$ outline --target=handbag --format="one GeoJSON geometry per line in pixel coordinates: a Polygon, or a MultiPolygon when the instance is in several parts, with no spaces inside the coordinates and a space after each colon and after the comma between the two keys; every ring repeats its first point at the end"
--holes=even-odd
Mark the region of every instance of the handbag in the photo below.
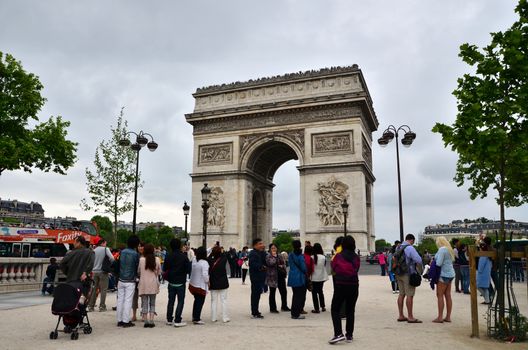
{"type": "Polygon", "coordinates": [[[207,295],[207,291],[201,288],[195,287],[192,285],[190,283],[188,288],[191,294],[194,295],[198,295],[205,296],[207,295]]]}
{"type": "Polygon", "coordinates": [[[105,253],[101,269],[104,273],[108,273],[112,272],[112,263],[110,260],[110,259],[107,254],[107,249],[109,248],[105,248],[105,253]]]}
{"type": "Polygon", "coordinates": [[[409,283],[411,286],[416,287],[420,286],[422,278],[421,277],[419,273],[413,272],[415,273],[411,273],[409,277],[409,283]]]}

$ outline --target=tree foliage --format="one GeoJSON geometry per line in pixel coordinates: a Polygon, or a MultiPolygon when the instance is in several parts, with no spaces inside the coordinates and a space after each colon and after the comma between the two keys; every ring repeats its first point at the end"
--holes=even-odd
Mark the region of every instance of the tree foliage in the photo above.
{"type": "Polygon", "coordinates": [[[505,250],[505,207],[516,207],[528,202],[528,133],[528,0],[520,0],[516,8],[519,18],[512,26],[503,32],[491,33],[491,43],[482,49],[466,43],[461,46],[459,56],[476,71],[472,74],[466,74],[458,80],[458,87],[453,93],[457,99],[458,115],[453,125],[436,124],[433,131],[441,134],[446,147],[450,146],[459,156],[456,170],[455,181],[459,187],[469,180],[469,192],[472,199],[486,197],[490,188],[494,189],[498,195],[496,199],[500,209],[501,233],[498,254],[499,280],[497,291],[497,299],[499,315],[495,321],[498,328],[503,329],[505,313],[504,276],[505,250]]]}
{"type": "Polygon", "coordinates": [[[385,239],[379,239],[375,241],[375,250],[376,252],[380,252],[384,250],[386,248],[390,248],[391,246],[390,242],[389,244],[385,239]]]}
{"type": "MultiPolygon", "coordinates": [[[[85,172],[87,180],[87,192],[90,194],[88,199],[84,198],[81,202],[81,207],[85,210],[92,210],[112,215],[114,223],[114,242],[118,241],[117,232],[117,222],[119,216],[133,209],[133,202],[129,199],[134,192],[136,154],[130,147],[124,147],[119,145],[119,141],[125,137],[127,130],[127,122],[123,117],[123,109],[121,109],[116,126],[111,128],[111,137],[109,141],[102,140],[96,150],[94,164],[95,169],[93,171],[87,168],[85,172]]],[[[142,187],[142,183],[138,180],[138,187],[142,187]]]]}
{"type": "Polygon", "coordinates": [[[99,235],[105,239],[108,243],[109,246],[115,246],[116,241],[114,236],[113,233],[113,226],[111,220],[106,216],[96,215],[91,218],[91,221],[96,223],[99,231],[99,235]]]}
{"type": "Polygon", "coordinates": [[[293,239],[290,234],[286,233],[282,233],[277,235],[273,241],[273,242],[278,248],[279,253],[284,251],[289,253],[293,251],[293,247],[292,245],[293,239]]]}
{"type": "Polygon", "coordinates": [[[426,251],[430,253],[431,254],[435,254],[438,250],[434,239],[432,238],[425,238],[415,247],[422,256],[426,251]]]}
{"type": "Polygon", "coordinates": [[[43,87],[37,76],[24,70],[21,63],[11,55],[0,52],[0,176],[4,170],[23,170],[30,173],[34,167],[45,172],[51,171],[61,174],[65,174],[67,169],[74,165],[76,158],[76,148],[77,144],[66,139],[67,129],[71,124],[67,121],[63,121],[61,117],[52,117],[47,121],[38,123],[39,119],[37,115],[47,100],[40,94],[43,87]],[[30,129],[30,121],[35,125],[30,129]]]}

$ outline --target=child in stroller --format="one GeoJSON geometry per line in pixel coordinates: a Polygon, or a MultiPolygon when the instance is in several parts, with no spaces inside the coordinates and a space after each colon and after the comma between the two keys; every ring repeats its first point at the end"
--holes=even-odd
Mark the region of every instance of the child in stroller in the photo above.
{"type": "Polygon", "coordinates": [[[77,340],[79,335],[79,331],[82,330],[84,334],[88,334],[92,333],[92,328],[88,319],[86,302],[89,300],[93,285],[93,280],[87,279],[82,282],[79,281],[60,284],[54,289],[54,297],[52,305],[52,314],[59,316],[55,329],[49,334],[50,339],[57,339],[59,330],[58,330],[61,319],[64,325],[62,332],[72,335],[69,337],[73,340],[77,340]]]}

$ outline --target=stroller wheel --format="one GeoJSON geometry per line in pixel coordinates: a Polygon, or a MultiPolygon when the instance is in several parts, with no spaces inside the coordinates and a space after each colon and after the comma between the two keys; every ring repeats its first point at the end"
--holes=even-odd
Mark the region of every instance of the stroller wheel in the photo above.
{"type": "Polygon", "coordinates": [[[71,335],[71,340],[77,340],[79,336],[80,335],[76,332],[72,332],[71,335]]]}
{"type": "Polygon", "coordinates": [[[92,327],[90,326],[86,326],[83,330],[84,334],[91,334],[92,332],[92,327]]]}
{"type": "Polygon", "coordinates": [[[56,331],[52,331],[49,336],[50,339],[53,340],[58,338],[58,332],[56,331]]]}

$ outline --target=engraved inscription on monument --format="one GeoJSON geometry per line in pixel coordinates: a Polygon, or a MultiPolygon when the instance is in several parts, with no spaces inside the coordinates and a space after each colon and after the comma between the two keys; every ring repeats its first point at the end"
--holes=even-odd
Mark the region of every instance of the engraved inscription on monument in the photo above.
{"type": "Polygon", "coordinates": [[[318,214],[322,225],[325,226],[342,225],[344,220],[342,206],[343,201],[348,198],[348,186],[334,177],[332,177],[326,182],[318,183],[316,190],[319,194],[319,207],[318,214]]]}
{"type": "Polygon", "coordinates": [[[228,163],[232,163],[232,150],[233,146],[232,143],[220,143],[222,144],[203,145],[199,146],[199,165],[217,164],[228,163]]]}
{"type": "Polygon", "coordinates": [[[329,133],[317,134],[312,134],[312,156],[335,154],[349,153],[353,153],[353,131],[348,131],[344,132],[329,133]]]}

